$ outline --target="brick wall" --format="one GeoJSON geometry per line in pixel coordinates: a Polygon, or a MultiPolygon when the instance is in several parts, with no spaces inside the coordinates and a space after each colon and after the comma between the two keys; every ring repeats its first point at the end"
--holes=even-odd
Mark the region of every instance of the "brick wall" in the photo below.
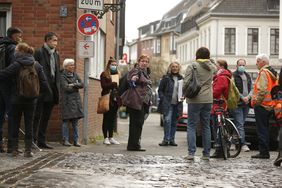
{"type": "MultiPolygon", "coordinates": [[[[65,58],[72,58],[76,59],[77,72],[83,81],[84,77],[84,61],[77,56],[77,43],[85,38],[76,30],[76,19],[85,11],[77,9],[77,5],[76,1],[70,0],[0,0],[0,3],[12,3],[12,26],[16,26],[22,29],[24,33],[23,36],[23,40],[36,48],[41,47],[44,42],[44,36],[49,30],[57,33],[59,39],[58,44],[58,49],[61,59],[61,65],[65,58]],[[68,17],[60,17],[59,12],[61,4],[67,7],[68,17]]],[[[89,84],[88,105],[88,137],[94,137],[101,134],[102,115],[98,115],[96,112],[98,98],[101,92],[100,84],[99,80],[90,79],[89,84]]],[[[49,124],[47,132],[48,133],[47,138],[48,141],[57,141],[61,140],[61,118],[59,106],[56,106],[53,111],[49,124]]],[[[109,20],[107,15],[107,25],[105,58],[106,62],[110,56],[114,57],[115,51],[115,28],[115,24],[109,20]]],[[[79,136],[81,140],[82,138],[83,118],[79,122],[79,136]]],[[[83,101],[83,89],[80,93],[83,101]]],[[[110,3],[110,0],[105,0],[105,3],[110,3]]]]}

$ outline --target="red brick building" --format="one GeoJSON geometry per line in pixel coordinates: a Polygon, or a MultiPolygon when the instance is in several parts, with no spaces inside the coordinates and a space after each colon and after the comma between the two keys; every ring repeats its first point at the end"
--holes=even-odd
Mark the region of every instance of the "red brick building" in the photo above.
{"type": "MultiPolygon", "coordinates": [[[[61,65],[65,58],[74,58],[76,62],[77,71],[83,81],[84,75],[84,59],[78,57],[78,46],[79,42],[87,39],[79,33],[77,29],[77,20],[82,13],[92,13],[88,10],[80,9],[77,6],[77,1],[71,0],[0,0],[0,36],[5,36],[5,32],[8,27],[13,26],[20,27],[23,31],[23,41],[28,43],[36,48],[42,46],[44,42],[44,35],[50,31],[57,33],[59,39],[58,44],[58,49],[61,59],[61,65]]],[[[122,51],[119,50],[123,44],[116,45],[118,37],[124,42],[124,14],[125,6],[118,12],[114,12],[110,11],[103,15],[103,19],[99,19],[100,27],[98,31],[92,36],[87,38],[89,40],[94,41],[94,57],[90,58],[89,75],[88,104],[88,113],[87,132],[88,138],[94,138],[102,133],[101,129],[102,121],[102,115],[96,114],[97,103],[101,90],[99,78],[100,74],[103,70],[106,63],[110,56],[118,58],[121,57],[122,51]]],[[[59,106],[55,106],[48,127],[47,141],[56,141],[61,139],[61,119],[59,106]]],[[[79,137],[82,142],[83,136],[82,132],[83,124],[83,118],[79,123],[79,137]]],[[[121,3],[125,1],[113,0],[104,0],[104,7],[106,4],[121,3]]],[[[84,92],[82,89],[81,96],[83,98],[84,92]]]]}

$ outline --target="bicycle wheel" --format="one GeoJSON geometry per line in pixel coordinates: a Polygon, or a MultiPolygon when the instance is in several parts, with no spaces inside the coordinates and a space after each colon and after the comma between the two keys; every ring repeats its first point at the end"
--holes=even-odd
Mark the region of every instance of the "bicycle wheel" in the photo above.
{"type": "Polygon", "coordinates": [[[225,121],[225,126],[227,131],[228,149],[228,157],[230,158],[234,158],[238,156],[240,154],[241,150],[241,145],[240,136],[239,132],[234,124],[230,119],[226,118],[225,121]]]}
{"type": "Polygon", "coordinates": [[[226,160],[228,156],[228,144],[227,140],[228,142],[227,137],[228,139],[227,134],[227,132],[225,128],[225,126],[223,123],[219,128],[219,132],[221,144],[222,154],[223,152],[223,158],[226,160]]]}

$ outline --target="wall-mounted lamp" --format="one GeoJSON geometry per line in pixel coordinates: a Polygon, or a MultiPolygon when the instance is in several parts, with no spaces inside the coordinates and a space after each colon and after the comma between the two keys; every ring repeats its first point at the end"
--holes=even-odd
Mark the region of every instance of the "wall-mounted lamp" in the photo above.
{"type": "Polygon", "coordinates": [[[109,10],[113,12],[118,12],[122,7],[123,9],[124,4],[124,1],[119,2],[121,3],[109,4],[104,4],[103,9],[104,10],[96,10],[91,12],[95,15],[100,19],[102,18],[104,14],[108,12],[109,10]]]}

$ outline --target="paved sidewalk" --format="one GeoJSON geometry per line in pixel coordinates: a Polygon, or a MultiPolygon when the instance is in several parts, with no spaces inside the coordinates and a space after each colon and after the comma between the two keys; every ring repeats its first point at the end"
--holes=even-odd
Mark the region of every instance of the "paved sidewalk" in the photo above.
{"type": "MultiPolygon", "coordinates": [[[[128,135],[128,119],[119,119],[118,124],[118,134],[115,135],[116,140],[120,141],[120,145],[104,145],[102,140],[100,140],[95,143],[91,143],[87,145],[82,145],[82,147],[73,147],[75,146],[68,147],[62,146],[59,142],[55,142],[49,143],[55,148],[52,150],[44,150],[40,152],[37,150],[34,151],[35,154],[33,158],[25,158],[22,154],[16,158],[11,156],[11,154],[4,153],[0,153],[0,172],[8,169],[12,169],[18,167],[35,159],[43,156],[49,153],[66,153],[64,154],[72,153],[89,152],[94,153],[117,154],[142,155],[165,156],[170,156],[183,157],[187,154],[187,150],[186,131],[177,131],[176,136],[176,142],[178,145],[177,147],[169,146],[165,147],[161,147],[157,144],[162,141],[163,135],[163,128],[159,124],[159,114],[151,114],[149,118],[146,121],[143,130],[141,143],[142,147],[146,148],[146,152],[135,152],[126,150],[128,135]]],[[[251,155],[257,153],[257,151],[252,151],[248,152],[242,152],[237,158],[244,158],[249,159],[251,155]]],[[[197,148],[196,156],[201,157],[202,148],[197,148]]],[[[274,160],[277,154],[276,152],[271,152],[271,160],[274,160]]]]}

